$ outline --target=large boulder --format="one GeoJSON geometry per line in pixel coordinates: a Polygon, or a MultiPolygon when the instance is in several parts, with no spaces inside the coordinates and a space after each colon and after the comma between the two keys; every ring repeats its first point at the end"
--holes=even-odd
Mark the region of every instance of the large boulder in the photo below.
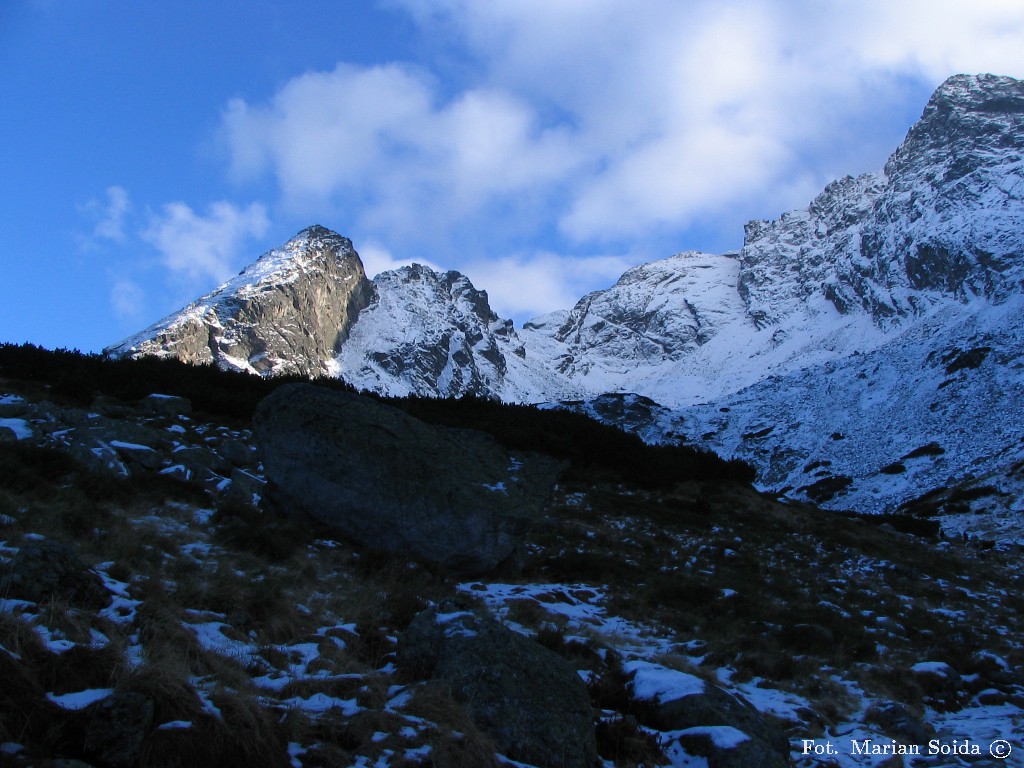
{"type": "Polygon", "coordinates": [[[364,546],[417,558],[462,573],[483,573],[518,561],[523,536],[533,521],[540,515],[562,465],[542,455],[511,453],[485,433],[432,426],[368,397],[301,384],[282,386],[258,405],[252,422],[268,482],[267,499],[273,506],[310,515],[364,546]]]}
{"type": "Polygon", "coordinates": [[[449,685],[454,699],[465,702],[469,716],[481,731],[490,737],[498,749],[513,759],[546,768],[589,768],[598,764],[592,709],[585,683],[563,658],[534,641],[510,630],[491,617],[448,602],[419,613],[400,639],[398,655],[399,667],[410,676],[440,680],[449,685]]]}

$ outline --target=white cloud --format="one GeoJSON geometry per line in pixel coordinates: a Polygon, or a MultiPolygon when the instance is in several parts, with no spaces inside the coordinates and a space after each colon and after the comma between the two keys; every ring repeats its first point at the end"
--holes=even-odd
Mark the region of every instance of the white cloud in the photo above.
{"type": "Polygon", "coordinates": [[[101,211],[102,217],[97,223],[94,229],[94,235],[99,238],[109,239],[120,243],[125,241],[125,218],[132,208],[129,196],[126,190],[119,186],[111,186],[106,189],[107,200],[104,206],[96,202],[96,210],[101,211]]]}
{"type": "Polygon", "coordinates": [[[198,285],[211,280],[222,283],[237,269],[236,258],[242,244],[248,239],[262,237],[266,232],[269,225],[265,207],[257,202],[242,209],[229,202],[221,201],[212,204],[205,216],[196,214],[188,205],[180,202],[169,203],[163,206],[160,214],[152,215],[149,225],[141,234],[142,239],[154,246],[160,253],[164,266],[180,277],[198,285]]]}
{"type": "Polygon", "coordinates": [[[834,173],[859,172],[879,167],[900,137],[898,126],[886,124],[885,110],[905,95],[908,79],[925,91],[959,71],[1024,75],[1024,5],[1011,0],[964,3],[959,0],[846,0],[825,4],[812,0],[749,0],[725,4],[708,0],[640,0],[636,3],[508,0],[479,3],[469,0],[402,1],[428,34],[446,33],[452,46],[467,49],[476,57],[488,87],[512,93],[541,112],[555,106],[573,127],[575,142],[594,162],[589,173],[575,175],[554,214],[569,237],[581,241],[643,237],[653,226],[681,229],[703,217],[718,218],[732,207],[755,198],[777,200],[779,210],[808,202],[800,197],[810,175],[819,187],[834,173]],[[858,132],[851,147],[849,131],[858,132]]]}
{"type": "Polygon", "coordinates": [[[119,246],[127,241],[126,228],[127,219],[133,208],[128,192],[122,187],[114,185],[105,189],[105,199],[92,198],[77,206],[78,211],[94,222],[91,234],[80,233],[77,237],[80,246],[86,251],[103,251],[101,241],[111,241],[119,246]]]}
{"type": "MultiPolygon", "coordinates": [[[[990,71],[1024,77],[1024,4],[1008,0],[837,0],[826,4],[816,0],[640,0],[628,4],[613,0],[391,0],[413,16],[435,57],[415,64],[337,65],[333,70],[298,74],[263,103],[234,99],[225,106],[222,122],[231,175],[240,184],[269,177],[277,182],[283,212],[312,219],[344,219],[370,243],[358,245],[371,272],[406,262],[391,254],[414,249],[471,275],[505,313],[517,315],[569,305],[599,277],[610,280],[633,262],[556,256],[548,251],[627,250],[634,244],[674,238],[676,251],[698,245],[686,240],[688,228],[724,228],[740,237],[744,220],[805,205],[832,177],[879,169],[935,86],[952,73],[990,71]]],[[[194,228],[189,217],[164,210],[173,243],[161,246],[172,265],[207,274],[223,271],[224,255],[180,244],[194,228]]],[[[223,240],[232,218],[209,215],[223,240]]]]}
{"type": "Polygon", "coordinates": [[[462,269],[476,287],[487,291],[491,307],[502,317],[511,317],[520,322],[555,310],[571,308],[585,293],[612,285],[624,271],[635,264],[636,260],[626,256],[608,255],[577,257],[541,251],[477,261],[466,264],[462,269]]]}
{"type": "Polygon", "coordinates": [[[241,183],[271,172],[278,182],[286,208],[293,212],[315,209],[333,201],[340,210],[355,211],[361,222],[394,235],[437,235],[513,196],[520,201],[545,192],[546,185],[559,183],[583,158],[565,127],[543,128],[529,104],[507,93],[486,89],[468,90],[447,101],[440,98],[438,84],[418,68],[394,64],[360,69],[343,63],[330,72],[307,73],[289,81],[267,104],[253,106],[238,98],[228,103],[223,116],[223,129],[229,150],[231,176],[241,183]]]}
{"type": "Polygon", "coordinates": [[[110,297],[111,305],[116,316],[124,320],[135,321],[143,316],[145,307],[145,294],[141,286],[129,279],[119,278],[115,282],[110,291],[110,297]]]}

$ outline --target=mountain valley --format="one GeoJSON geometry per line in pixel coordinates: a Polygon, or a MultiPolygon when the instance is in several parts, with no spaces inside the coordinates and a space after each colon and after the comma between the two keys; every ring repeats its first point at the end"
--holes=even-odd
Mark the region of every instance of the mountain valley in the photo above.
{"type": "Polygon", "coordinates": [[[806,208],[747,225],[741,250],[720,255],[689,252],[629,269],[612,288],[587,295],[572,308],[536,318],[518,329],[492,311],[486,295],[463,275],[412,265],[367,279],[350,240],[315,225],[279,249],[268,253],[219,290],[106,351],[114,357],[153,355],[270,375],[285,373],[336,376],[361,389],[390,395],[479,396],[524,403],[559,404],[615,421],[612,409],[594,407],[627,396],[650,401],[648,418],[621,423],[651,441],[687,441],[754,464],[762,490],[835,509],[876,512],[912,509],[940,516],[948,530],[1019,540],[1021,440],[1021,350],[1024,221],[1024,83],[1007,77],[958,75],[939,87],[905,140],[879,172],[834,181],[806,208]],[[945,506],[926,501],[946,493],[970,499],[945,506]],[[907,455],[934,445],[923,457],[907,455]]]}

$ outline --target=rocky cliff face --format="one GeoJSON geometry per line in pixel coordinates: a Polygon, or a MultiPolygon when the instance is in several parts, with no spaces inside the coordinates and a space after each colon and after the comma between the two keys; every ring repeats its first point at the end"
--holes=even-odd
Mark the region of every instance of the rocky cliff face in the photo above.
{"type": "Polygon", "coordinates": [[[148,355],[176,357],[186,362],[210,364],[266,375],[288,373],[315,375],[333,372],[333,361],[361,309],[369,302],[372,286],[350,241],[321,226],[311,226],[280,247],[265,254],[236,277],[207,296],[105,351],[111,357],[148,355]]]}
{"type": "Polygon", "coordinates": [[[759,325],[778,323],[820,293],[841,313],[866,311],[878,325],[889,327],[946,299],[966,301],[976,297],[1002,298],[1018,288],[1024,212],[1021,202],[1024,191],[1024,82],[1006,77],[961,75],[948,79],[932,96],[922,116],[881,173],[843,179],[830,185],[806,210],[791,212],[772,222],[751,222],[746,229],[739,286],[751,316],[759,325]]]}

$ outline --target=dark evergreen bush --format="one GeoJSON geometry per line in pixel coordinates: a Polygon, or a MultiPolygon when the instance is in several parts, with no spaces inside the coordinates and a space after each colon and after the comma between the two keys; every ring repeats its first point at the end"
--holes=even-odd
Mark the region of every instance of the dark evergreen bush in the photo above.
{"type": "MultiPolygon", "coordinates": [[[[570,461],[570,477],[598,474],[648,487],[669,486],[686,480],[725,480],[749,483],[755,479],[755,469],[740,460],[727,461],[710,451],[682,445],[647,445],[637,436],[571,411],[510,404],[478,397],[451,399],[409,397],[381,399],[426,422],[458,428],[470,428],[488,432],[509,449],[539,452],[570,461]]],[[[144,358],[111,360],[100,355],[62,349],[50,351],[34,345],[0,344],[0,376],[51,385],[51,395],[86,406],[99,394],[132,401],[156,393],[187,397],[197,411],[248,421],[258,403],[280,385],[309,379],[298,376],[264,378],[246,373],[220,370],[214,366],[185,364],[175,359],[144,358]]],[[[352,392],[352,386],[333,378],[318,378],[310,384],[352,392]]]]}

